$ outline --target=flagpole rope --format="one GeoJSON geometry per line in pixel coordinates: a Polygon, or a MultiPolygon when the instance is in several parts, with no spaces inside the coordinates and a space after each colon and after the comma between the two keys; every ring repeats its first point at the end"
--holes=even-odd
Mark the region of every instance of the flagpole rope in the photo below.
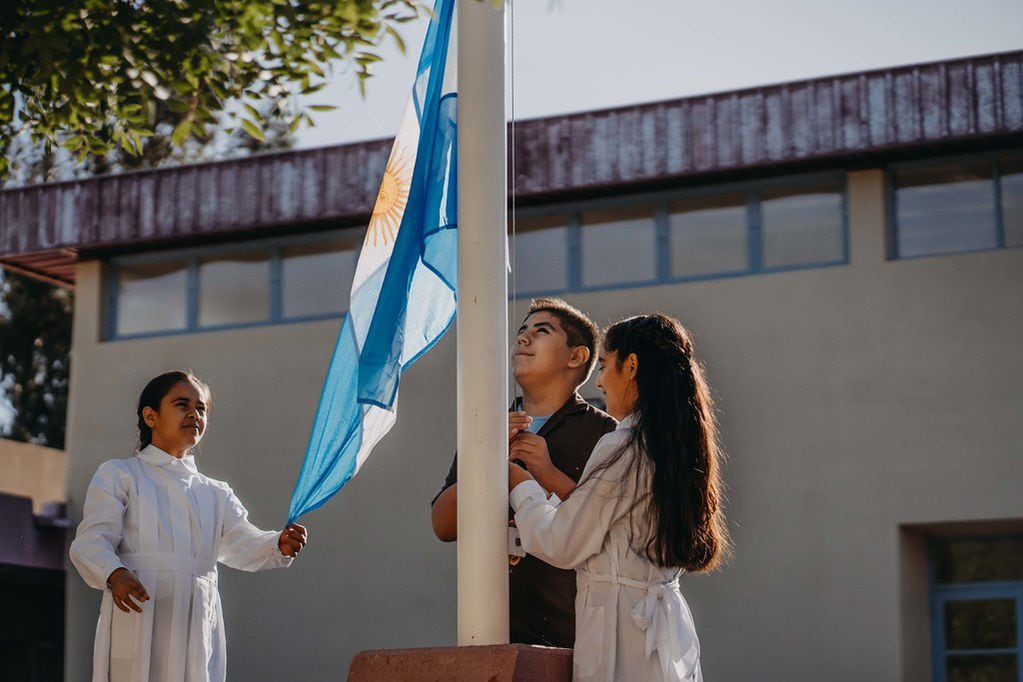
{"type": "MultiPolygon", "coordinates": [[[[517,299],[517,217],[516,213],[517,201],[517,176],[515,136],[516,130],[515,89],[516,84],[515,69],[515,0],[508,0],[509,16],[510,108],[510,121],[511,193],[512,197],[510,223],[511,228],[510,255],[512,268],[510,285],[511,295],[511,307],[514,312],[517,299]]],[[[513,364],[509,362],[509,383],[512,393],[512,404],[519,400],[519,388],[515,380],[513,364]]]]}

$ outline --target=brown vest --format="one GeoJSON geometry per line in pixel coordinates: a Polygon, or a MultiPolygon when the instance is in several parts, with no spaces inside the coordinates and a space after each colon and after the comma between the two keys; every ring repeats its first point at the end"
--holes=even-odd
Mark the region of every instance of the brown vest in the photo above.
{"type": "MultiPolygon", "coordinates": [[[[575,571],[555,568],[528,554],[509,573],[510,605],[510,633],[512,643],[535,644],[550,646],[573,647],[575,633],[574,606],[576,592],[575,571]]],[[[616,423],[610,416],[586,402],[575,393],[561,408],[550,417],[537,434],[546,439],[549,452],[553,465],[577,482],[597,441],[605,434],[615,429],[616,423]]],[[[457,482],[457,456],[455,457],[440,493],[457,482]]]]}

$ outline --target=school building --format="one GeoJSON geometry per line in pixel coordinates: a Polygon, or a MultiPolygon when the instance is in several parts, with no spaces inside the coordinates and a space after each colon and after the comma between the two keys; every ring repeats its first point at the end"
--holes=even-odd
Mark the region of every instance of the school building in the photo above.
{"type": "MultiPolygon", "coordinates": [[[[720,573],[682,578],[702,642],[705,677],[730,682],[1019,680],[1023,674],[1023,150],[1023,52],[1010,52],[519,122],[515,130],[514,329],[531,295],[556,294],[589,312],[601,326],[629,314],[658,310],[677,316],[692,329],[715,393],[728,460],[724,471],[735,556],[720,573]]],[[[16,189],[0,192],[0,260],[9,268],[76,288],[68,442],[68,515],[78,520],[87,484],[102,460],[132,455],[137,395],[148,378],[168,368],[189,367],[212,384],[216,406],[197,461],[206,474],[229,481],[262,528],[282,526],[343,312],[353,267],[391,144],[385,140],[16,189]]],[[[290,570],[258,574],[221,571],[231,680],[340,680],[357,651],[455,643],[455,548],[433,538],[429,510],[455,448],[455,335],[451,333],[404,376],[398,422],[358,475],[337,497],[306,519],[312,542],[290,570]]],[[[69,570],[66,585],[66,680],[86,680],[100,596],[69,570]]]]}
{"type": "Polygon", "coordinates": [[[66,549],[68,533],[73,533],[72,522],[66,515],[66,455],[62,450],[0,438],[0,680],[14,682],[56,682],[63,679],[63,665],[66,549]]]}

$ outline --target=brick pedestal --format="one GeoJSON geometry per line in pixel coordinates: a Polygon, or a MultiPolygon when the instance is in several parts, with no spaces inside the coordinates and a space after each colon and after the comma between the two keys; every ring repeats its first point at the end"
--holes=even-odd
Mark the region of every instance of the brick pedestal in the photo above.
{"type": "Polygon", "coordinates": [[[570,682],[572,670],[572,649],[567,649],[514,644],[506,645],[363,651],[354,657],[349,670],[348,682],[442,682],[459,681],[476,682],[570,682]]]}

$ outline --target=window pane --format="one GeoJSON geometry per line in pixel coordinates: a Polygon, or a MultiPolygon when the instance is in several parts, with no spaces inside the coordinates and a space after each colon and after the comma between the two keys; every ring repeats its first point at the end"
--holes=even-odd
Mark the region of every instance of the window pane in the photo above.
{"type": "Polygon", "coordinates": [[[1018,682],[1017,663],[1017,656],[1010,654],[999,655],[950,655],[947,660],[947,682],[1018,682]]]}
{"type": "Polygon", "coordinates": [[[938,543],[935,548],[936,573],[937,583],[951,583],[1023,580],[1023,537],[1011,537],[981,540],[945,540],[938,543]]]}
{"type": "Polygon", "coordinates": [[[282,283],[282,315],[288,318],[303,317],[344,312],[348,308],[350,291],[358,255],[358,241],[349,239],[285,247],[282,253],[281,275],[282,283]]]}
{"type": "Polygon", "coordinates": [[[515,237],[512,243],[512,277],[508,285],[514,287],[514,294],[547,291],[567,290],[569,283],[567,251],[568,242],[567,219],[563,214],[530,218],[516,218],[515,237]]]}
{"type": "Polygon", "coordinates": [[[767,268],[840,261],[844,259],[844,249],[842,195],[835,186],[829,188],[769,191],[764,194],[761,209],[763,252],[763,266],[767,268]]]}
{"type": "Polygon", "coordinates": [[[1023,246],[1023,156],[1016,156],[1003,159],[1000,170],[1001,176],[1001,199],[1005,242],[1005,246],[1023,246]]]}
{"type": "Polygon", "coordinates": [[[266,252],[244,253],[201,260],[199,268],[199,326],[207,326],[242,323],[269,319],[269,262],[266,252]]]}
{"type": "Polygon", "coordinates": [[[896,235],[898,256],[903,257],[958,252],[997,247],[994,202],[994,189],[989,162],[981,161],[968,164],[946,165],[940,167],[897,171],[896,176],[896,235]]]}
{"type": "Polygon", "coordinates": [[[583,212],[581,218],[582,282],[584,286],[593,286],[654,280],[657,271],[656,228],[653,208],[649,206],[634,206],[583,212]]]}
{"type": "Polygon", "coordinates": [[[122,335],[184,329],[186,325],[187,275],[187,265],[183,259],[134,265],[118,265],[117,286],[116,335],[122,335]]]}
{"type": "Polygon", "coordinates": [[[946,649],[955,650],[1004,648],[1015,648],[1017,639],[1016,634],[1015,599],[991,599],[989,600],[949,601],[945,605],[946,649]]]}
{"type": "Polygon", "coordinates": [[[672,276],[693,276],[743,270],[748,269],[746,197],[739,195],[697,199],[675,202],[669,206],[669,215],[672,262],[671,271],[672,276]]]}

